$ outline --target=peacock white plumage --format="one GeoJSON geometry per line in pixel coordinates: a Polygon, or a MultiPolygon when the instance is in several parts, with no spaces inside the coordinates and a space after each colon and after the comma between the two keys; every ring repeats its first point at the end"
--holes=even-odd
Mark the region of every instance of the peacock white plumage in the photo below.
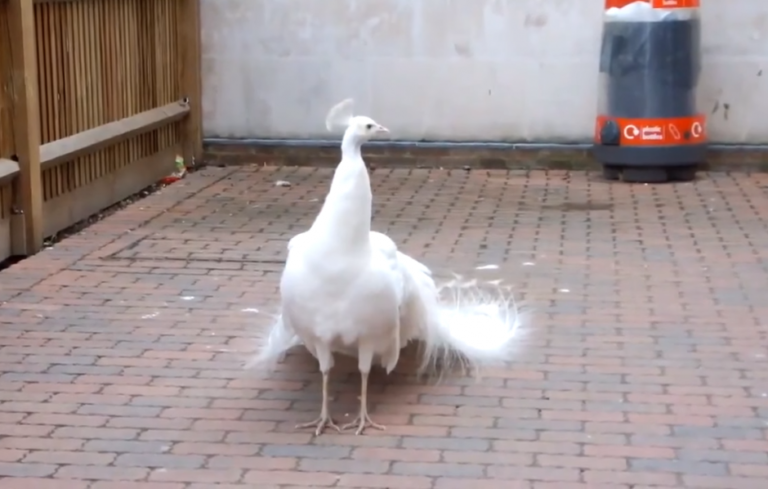
{"type": "Polygon", "coordinates": [[[322,404],[319,418],[296,428],[313,427],[317,436],[327,427],[340,431],[354,426],[358,435],[368,428],[385,429],[370,419],[367,408],[368,375],[375,361],[390,373],[397,365],[402,348],[412,341],[419,341],[421,348],[420,373],[443,372],[458,365],[476,370],[483,365],[511,360],[522,317],[510,295],[484,293],[475,284],[456,280],[443,286],[451,293],[450,301],[441,301],[441,290],[436,284],[428,267],[398,250],[396,244],[386,235],[371,230],[372,196],[369,175],[361,154],[361,146],[375,136],[389,131],[369,117],[353,115],[351,98],[333,106],[326,119],[328,131],[340,125],[346,128],[341,145],[342,158],[335,171],[329,192],[319,213],[309,230],[294,237],[288,242],[288,255],[280,283],[281,311],[248,366],[269,372],[291,347],[303,344],[318,361],[322,379],[322,404]],[[356,357],[361,375],[360,412],[353,422],[340,428],[331,417],[328,408],[328,388],[329,374],[334,364],[334,352],[356,357]]]}

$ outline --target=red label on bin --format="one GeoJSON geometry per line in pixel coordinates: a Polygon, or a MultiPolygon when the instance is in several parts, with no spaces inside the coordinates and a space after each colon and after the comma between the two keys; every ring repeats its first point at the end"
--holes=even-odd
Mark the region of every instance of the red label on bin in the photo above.
{"type": "MultiPolygon", "coordinates": [[[[700,0],[640,0],[651,4],[652,7],[656,9],[669,9],[692,8],[700,8],[700,0]]],[[[605,9],[607,10],[611,8],[622,8],[630,4],[634,3],[639,0],[605,0],[605,9]]]]}
{"type": "Polygon", "coordinates": [[[651,3],[652,7],[656,9],[665,9],[688,8],[700,8],[700,0],[652,0],[651,3]]]}
{"type": "Polygon", "coordinates": [[[645,119],[636,119],[616,118],[605,116],[597,116],[594,139],[597,144],[601,142],[601,130],[606,122],[610,120],[614,121],[618,126],[620,134],[620,145],[625,146],[669,146],[699,144],[706,141],[706,116],[702,114],[693,117],[677,118],[645,119]]]}

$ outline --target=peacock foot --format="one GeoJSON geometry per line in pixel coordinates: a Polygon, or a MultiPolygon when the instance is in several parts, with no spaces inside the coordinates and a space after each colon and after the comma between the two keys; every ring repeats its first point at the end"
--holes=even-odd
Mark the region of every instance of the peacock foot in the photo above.
{"type": "Polygon", "coordinates": [[[379,430],[383,430],[387,429],[384,426],[374,422],[369,416],[367,412],[358,415],[353,421],[342,426],[342,431],[346,430],[350,428],[357,426],[355,434],[358,435],[362,434],[366,428],[373,428],[379,430]]]}
{"type": "Polygon", "coordinates": [[[341,432],[341,429],[330,416],[326,415],[320,415],[318,418],[310,422],[296,425],[296,429],[311,428],[309,427],[315,428],[315,436],[319,436],[326,428],[330,428],[334,429],[338,432],[341,432]]]}

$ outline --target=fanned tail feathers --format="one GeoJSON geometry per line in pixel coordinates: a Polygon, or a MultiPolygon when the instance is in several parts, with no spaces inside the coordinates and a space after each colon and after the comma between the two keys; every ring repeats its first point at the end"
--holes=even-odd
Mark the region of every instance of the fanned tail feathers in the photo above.
{"type": "Polygon", "coordinates": [[[453,280],[439,287],[438,291],[443,296],[439,308],[439,323],[442,341],[442,349],[439,342],[432,349],[432,357],[447,363],[450,368],[451,362],[478,374],[481,367],[502,364],[513,359],[519,342],[526,315],[519,307],[511,290],[502,286],[497,282],[480,283],[475,280],[463,281],[459,276],[453,280]]]}
{"type": "Polygon", "coordinates": [[[258,339],[260,344],[258,351],[246,365],[246,369],[255,368],[261,371],[268,372],[274,369],[277,364],[282,360],[287,351],[297,345],[301,344],[300,340],[290,327],[284,323],[282,315],[277,315],[272,325],[267,329],[263,331],[258,339]]]}
{"type": "Polygon", "coordinates": [[[484,366],[499,365],[513,358],[526,315],[521,312],[510,290],[495,282],[479,283],[475,280],[464,280],[459,276],[438,287],[432,278],[428,268],[408,256],[406,264],[412,279],[413,290],[410,302],[409,320],[415,320],[422,325],[418,335],[421,345],[421,361],[418,374],[425,374],[431,377],[439,377],[457,368],[465,373],[470,372],[477,375],[484,366]]]}

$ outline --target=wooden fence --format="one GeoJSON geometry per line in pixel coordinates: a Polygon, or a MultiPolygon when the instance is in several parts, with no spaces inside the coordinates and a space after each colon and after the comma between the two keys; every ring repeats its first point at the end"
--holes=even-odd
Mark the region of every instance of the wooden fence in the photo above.
{"type": "Polygon", "coordinates": [[[46,238],[154,183],[173,171],[177,154],[188,162],[202,157],[199,0],[0,0],[0,261],[11,255],[30,255],[40,250],[46,238]]]}

